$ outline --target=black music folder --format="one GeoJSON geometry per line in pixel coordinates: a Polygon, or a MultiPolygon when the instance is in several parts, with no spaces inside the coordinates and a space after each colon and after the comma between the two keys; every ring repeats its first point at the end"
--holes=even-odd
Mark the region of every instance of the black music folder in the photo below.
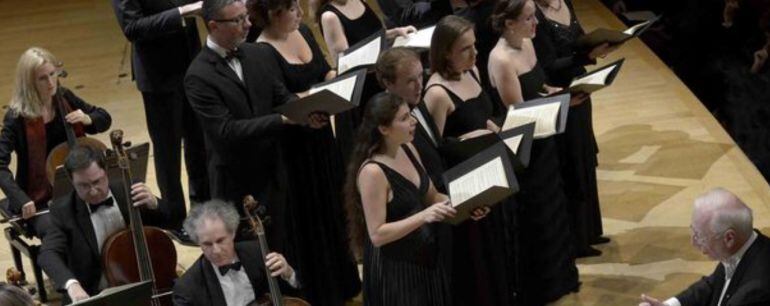
{"type": "Polygon", "coordinates": [[[566,123],[568,115],[570,99],[570,94],[566,93],[530,100],[519,104],[513,105],[509,108],[502,126],[501,130],[505,131],[525,124],[531,122],[535,122],[534,137],[536,139],[544,138],[563,133],[566,127],[566,123]]]}
{"type": "Polygon", "coordinates": [[[608,43],[612,45],[622,44],[633,38],[638,37],[651,27],[651,25],[660,20],[660,15],[654,18],[637,24],[623,31],[613,30],[602,28],[596,29],[578,38],[576,42],[577,47],[581,49],[591,49],[604,43],[608,43]]]}
{"type": "Polygon", "coordinates": [[[559,93],[569,92],[573,94],[580,93],[587,93],[589,94],[609,86],[613,83],[623,64],[625,59],[623,58],[582,75],[574,78],[569,87],[554,94],[561,94],[559,93]]]}
{"type": "MultiPolygon", "coordinates": [[[[130,167],[133,179],[136,181],[146,182],[146,176],[148,163],[148,159],[150,147],[150,143],[143,143],[125,148],[130,160],[130,167]]],[[[73,189],[71,181],[63,166],[59,166],[56,170],[52,194],[52,202],[64,196],[67,196],[73,189]]],[[[117,182],[122,180],[122,172],[116,167],[111,167],[108,162],[108,167],[107,171],[110,182],[117,182]]]]}
{"type": "Polygon", "coordinates": [[[451,204],[458,211],[454,218],[446,219],[445,222],[456,225],[462,223],[471,216],[471,212],[477,208],[485,206],[493,206],[517,192],[519,188],[509,156],[509,150],[503,143],[498,142],[467,160],[450,169],[443,174],[451,204]]]}
{"type": "Polygon", "coordinates": [[[468,139],[461,141],[450,142],[440,147],[439,151],[446,161],[449,166],[455,166],[498,143],[503,143],[508,149],[512,165],[517,171],[527,167],[531,156],[531,150],[535,127],[535,122],[529,122],[498,133],[491,133],[468,139]]]}
{"type": "Polygon", "coordinates": [[[384,31],[378,31],[365,39],[350,47],[346,50],[338,54],[336,61],[337,61],[337,70],[339,76],[353,69],[359,68],[368,68],[374,66],[381,52],[387,48],[387,41],[384,31]]]}
{"type": "Polygon", "coordinates": [[[99,294],[83,300],[70,304],[72,306],[148,306],[151,304],[152,290],[152,281],[148,281],[132,283],[116,287],[107,288],[99,293],[99,294]]]}
{"type": "Polygon", "coordinates": [[[337,114],[352,109],[359,105],[364,82],[366,75],[366,69],[359,69],[355,71],[315,85],[311,88],[308,96],[295,100],[274,108],[275,111],[284,115],[297,123],[306,123],[310,114],[318,112],[330,115],[337,114]]]}

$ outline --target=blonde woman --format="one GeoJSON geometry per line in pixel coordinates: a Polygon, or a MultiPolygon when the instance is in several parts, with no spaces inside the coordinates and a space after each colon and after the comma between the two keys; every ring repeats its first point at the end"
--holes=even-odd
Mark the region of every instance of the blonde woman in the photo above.
{"type": "Polygon", "coordinates": [[[69,90],[58,85],[62,64],[47,50],[35,46],[25,51],[18,61],[13,92],[0,134],[0,187],[8,199],[10,213],[21,214],[27,221],[31,230],[39,237],[44,236],[48,218],[44,215],[33,217],[39,210],[45,209],[51,197],[52,187],[46,178],[46,159],[49,152],[57,145],[66,141],[66,135],[64,121],[71,125],[77,136],[102,132],[107,130],[111,124],[111,117],[104,109],[90,105],[69,90]],[[16,152],[18,158],[15,179],[9,167],[12,152],[16,152]],[[59,114],[55,101],[61,101],[65,114],[59,114]]]}

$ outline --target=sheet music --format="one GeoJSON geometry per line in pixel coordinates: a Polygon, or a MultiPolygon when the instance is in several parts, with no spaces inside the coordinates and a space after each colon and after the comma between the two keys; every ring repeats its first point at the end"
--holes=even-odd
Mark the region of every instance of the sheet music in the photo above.
{"type": "Polygon", "coordinates": [[[498,156],[494,159],[469,172],[462,176],[454,180],[449,183],[450,197],[453,207],[457,207],[469,199],[477,195],[494,186],[509,187],[503,164],[502,158],[498,156]]]}
{"type": "Polygon", "coordinates": [[[435,27],[436,26],[431,26],[410,34],[406,37],[397,37],[394,42],[393,47],[408,47],[429,48],[435,27]]]}
{"type": "Polygon", "coordinates": [[[608,77],[618,65],[612,65],[610,66],[583,77],[579,79],[575,80],[571,83],[570,87],[574,87],[585,84],[590,85],[605,85],[608,77]]]}
{"type": "Polygon", "coordinates": [[[503,140],[504,143],[515,155],[523,139],[523,135],[519,135],[512,137],[504,139],[503,140]]]}
{"type": "Polygon", "coordinates": [[[557,102],[537,106],[517,109],[510,108],[503,127],[503,130],[505,130],[525,124],[534,121],[536,122],[535,126],[534,137],[545,137],[553,135],[557,132],[557,127],[556,125],[561,103],[557,102]]]}
{"type": "Polygon", "coordinates": [[[338,74],[341,74],[350,69],[358,66],[375,64],[381,51],[381,41],[382,37],[380,36],[350,53],[338,56],[338,74]]]}
{"type": "Polygon", "coordinates": [[[621,14],[627,19],[633,21],[646,21],[655,19],[657,17],[654,12],[648,10],[645,10],[641,11],[631,11],[621,14]]]}
{"type": "Polygon", "coordinates": [[[643,27],[652,22],[652,20],[648,20],[648,21],[643,22],[633,26],[622,32],[625,34],[629,35],[633,35],[637,32],[636,31],[643,27]]]}
{"type": "Polygon", "coordinates": [[[346,100],[350,102],[352,98],[356,84],[357,76],[353,76],[351,77],[347,77],[341,80],[329,83],[325,85],[314,87],[309,90],[309,94],[313,94],[321,91],[324,89],[326,89],[346,100]]]}

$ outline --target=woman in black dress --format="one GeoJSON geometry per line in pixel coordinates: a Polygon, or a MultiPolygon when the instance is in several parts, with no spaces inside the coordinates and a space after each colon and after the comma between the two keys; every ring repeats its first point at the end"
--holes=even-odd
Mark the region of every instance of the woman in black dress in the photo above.
{"type": "MultiPolygon", "coordinates": [[[[517,196],[520,244],[521,274],[524,280],[521,284],[521,297],[525,305],[541,305],[553,301],[579,288],[578,275],[574,260],[573,247],[566,207],[567,199],[564,193],[556,144],[552,136],[535,140],[532,145],[529,167],[516,174],[521,188],[517,196]]],[[[490,82],[495,90],[494,100],[506,106],[541,97],[545,92],[552,92],[559,89],[545,85],[546,77],[538,62],[531,39],[535,34],[537,23],[535,15],[535,5],[532,0],[507,0],[499,3],[492,16],[493,27],[501,33],[501,38],[491,53],[489,63],[490,82]]],[[[578,104],[583,97],[574,97],[573,102],[578,104]]]]}
{"type": "Polygon", "coordinates": [[[111,126],[111,117],[104,109],[88,104],[69,90],[58,85],[58,78],[61,72],[61,63],[48,51],[42,48],[32,47],[24,52],[20,58],[17,67],[15,84],[8,111],[5,115],[0,136],[0,187],[9,200],[9,210],[14,214],[21,214],[27,221],[30,231],[42,239],[49,224],[49,214],[33,217],[39,210],[47,208],[52,195],[52,187],[46,175],[46,160],[49,153],[58,145],[67,141],[64,121],[71,125],[76,135],[81,137],[85,133],[94,134],[106,131],[111,126]],[[9,167],[13,151],[18,157],[15,179],[9,167]],[[55,96],[60,96],[63,108],[68,114],[61,114],[57,109],[55,96]]]}
{"type": "Polygon", "coordinates": [[[421,163],[420,158],[411,144],[417,121],[411,116],[408,105],[399,97],[389,94],[377,95],[368,105],[363,121],[358,131],[355,148],[349,165],[346,186],[348,220],[353,248],[359,252],[363,249],[364,306],[450,305],[449,276],[441,260],[436,235],[436,223],[454,215],[456,211],[449,205],[447,196],[436,191],[421,163]]]}
{"type": "MultiPolygon", "coordinates": [[[[360,291],[360,282],[357,269],[348,246],[344,220],[342,189],[344,174],[344,167],[330,125],[317,129],[300,126],[290,126],[285,129],[281,141],[288,172],[289,190],[295,191],[289,194],[290,211],[293,216],[297,252],[295,261],[301,274],[306,298],[312,305],[342,305],[360,291]]],[[[309,28],[302,24],[302,10],[296,0],[249,1],[250,14],[257,25],[263,29],[256,42],[264,55],[263,60],[275,61],[268,66],[277,70],[268,72],[283,82],[288,90],[295,93],[306,92],[314,84],[333,78],[337,74],[331,70],[309,28]]],[[[328,120],[326,116],[316,115],[322,120],[328,120]]]]}
{"type": "MultiPolygon", "coordinates": [[[[568,208],[578,257],[598,255],[602,252],[592,248],[591,244],[607,242],[606,238],[600,237],[603,233],[597,186],[596,172],[598,148],[593,131],[591,99],[587,99],[581,103],[570,106],[565,133],[556,137],[559,149],[566,194],[569,200],[568,208]]],[[[581,50],[576,47],[576,41],[584,32],[576,17],[570,0],[537,0],[537,18],[541,23],[537,28],[537,34],[533,40],[537,57],[547,76],[550,84],[560,87],[568,87],[573,78],[586,73],[584,65],[595,64],[597,57],[603,57],[616,48],[604,44],[589,50],[581,50]]]]}
{"type": "MultiPolygon", "coordinates": [[[[448,141],[472,137],[480,134],[495,132],[500,129],[492,122],[492,103],[480,84],[477,70],[475,66],[476,53],[473,26],[469,21],[457,16],[447,16],[440,21],[435,28],[431,43],[430,57],[432,73],[427,83],[424,101],[428,111],[436,125],[439,136],[448,141]]],[[[453,290],[454,303],[458,305],[509,305],[513,295],[512,286],[508,278],[509,264],[506,259],[511,252],[505,238],[506,229],[505,212],[513,203],[506,202],[493,207],[489,216],[480,222],[467,222],[455,227],[453,233],[453,288],[464,288],[460,290],[453,290]]]]}

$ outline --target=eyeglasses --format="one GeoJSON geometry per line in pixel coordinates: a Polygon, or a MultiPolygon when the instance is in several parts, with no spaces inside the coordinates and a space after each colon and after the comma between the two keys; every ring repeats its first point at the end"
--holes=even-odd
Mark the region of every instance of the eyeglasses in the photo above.
{"type": "Polygon", "coordinates": [[[213,21],[221,23],[233,23],[237,25],[242,25],[247,21],[250,16],[247,12],[234,18],[226,19],[213,19],[213,21]]]}

